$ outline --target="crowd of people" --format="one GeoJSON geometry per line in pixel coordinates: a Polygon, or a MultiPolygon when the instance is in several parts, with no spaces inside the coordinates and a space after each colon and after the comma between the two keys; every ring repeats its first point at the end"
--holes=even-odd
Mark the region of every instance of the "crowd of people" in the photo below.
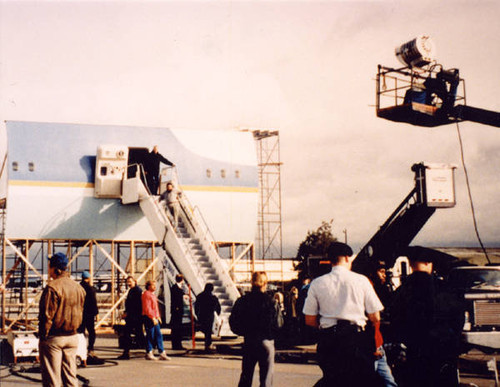
{"type": "Polygon", "coordinates": [[[273,295],[266,294],[267,276],[262,272],[252,273],[252,291],[241,297],[234,305],[230,320],[232,332],[244,336],[243,357],[239,386],[251,386],[255,365],[259,364],[260,386],[272,386],[275,346],[317,343],[317,361],[323,375],[315,386],[390,387],[459,387],[458,360],[460,352],[460,338],[464,320],[464,308],[459,295],[453,293],[433,272],[433,262],[424,249],[412,246],[407,252],[412,272],[397,290],[388,278],[385,262],[375,262],[372,272],[366,276],[351,271],[353,251],[346,243],[334,242],[328,247],[327,256],[331,263],[331,271],[312,280],[305,278],[300,286],[292,286],[285,296],[278,292],[273,295]]]}
{"type": "MultiPolygon", "coordinates": [[[[388,280],[385,264],[378,261],[369,277],[351,271],[353,251],[347,244],[335,242],[329,246],[327,255],[332,267],[330,272],[312,280],[304,279],[300,286],[293,286],[285,293],[268,291],[268,279],[265,272],[253,272],[251,280],[251,291],[241,296],[233,306],[229,321],[232,332],[244,338],[242,350],[242,368],[238,386],[251,386],[255,368],[258,363],[260,386],[271,386],[273,382],[275,347],[317,343],[317,361],[323,375],[315,386],[403,386],[455,387],[459,385],[457,364],[460,351],[460,337],[464,317],[463,308],[456,294],[451,294],[433,274],[433,263],[422,248],[409,248],[408,253],[412,273],[396,291],[388,280]]],[[[93,355],[95,336],[94,323],[98,315],[95,289],[90,284],[90,274],[83,271],[81,285],[71,279],[67,270],[68,260],[63,253],[55,253],[49,260],[49,275],[51,279],[42,293],[39,318],[40,360],[44,385],[57,385],[62,380],[65,385],[76,385],[76,349],[78,344],[77,333],[88,332],[88,354],[93,355]]],[[[146,360],[171,360],[166,353],[160,328],[162,321],[156,293],[156,281],[146,281],[144,292],[133,277],[125,279],[129,290],[125,301],[123,343],[123,353],[118,359],[129,360],[131,348],[144,348],[146,360]]],[[[204,290],[197,296],[194,308],[207,353],[213,352],[212,335],[215,314],[221,314],[221,306],[213,291],[213,284],[207,283],[204,290]]],[[[182,345],[185,289],[183,276],[179,273],[170,289],[171,301],[171,337],[173,350],[184,350],[182,345]]]]}
{"type": "Polygon", "coordinates": [[[318,364],[324,375],[318,382],[316,386],[354,386],[455,387],[459,385],[458,366],[461,333],[464,322],[464,308],[460,296],[452,292],[441,279],[434,275],[432,256],[428,256],[426,250],[419,247],[411,247],[406,251],[412,272],[396,290],[388,279],[384,262],[375,262],[371,273],[367,276],[352,272],[353,251],[344,243],[335,242],[330,245],[327,254],[332,266],[331,272],[317,278],[310,283],[302,312],[305,316],[305,323],[316,330],[318,364]]]}
{"type": "MultiPolygon", "coordinates": [[[[98,318],[98,308],[96,290],[91,284],[91,274],[85,270],[82,274],[80,284],[72,279],[68,271],[69,261],[65,254],[58,252],[49,258],[49,281],[43,291],[39,305],[39,349],[43,386],[78,386],[76,358],[79,341],[78,334],[87,334],[88,340],[87,357],[95,357],[94,348],[96,339],[95,323],[98,318]]],[[[144,292],[133,276],[127,276],[126,281],[128,288],[123,317],[125,324],[123,332],[123,352],[117,360],[129,360],[131,348],[143,348],[146,360],[171,360],[165,350],[161,327],[162,321],[156,291],[156,281],[150,280],[146,282],[144,292]],[[157,350],[157,356],[153,353],[157,350]]],[[[214,314],[220,314],[221,308],[218,300],[212,293],[214,286],[207,282],[204,292],[200,293],[194,306],[205,337],[205,351],[212,351],[212,327],[214,320],[214,314]]],[[[171,334],[173,350],[184,350],[182,343],[182,321],[184,313],[184,277],[178,274],[174,285],[170,288],[171,300],[171,334]]]]}

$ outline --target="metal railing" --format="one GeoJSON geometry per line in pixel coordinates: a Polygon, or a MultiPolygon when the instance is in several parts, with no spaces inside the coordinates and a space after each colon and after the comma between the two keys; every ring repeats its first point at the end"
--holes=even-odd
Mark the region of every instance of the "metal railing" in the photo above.
{"type": "MultiPolygon", "coordinates": [[[[379,65],[376,80],[376,107],[377,111],[381,109],[402,105],[404,101],[406,92],[413,88],[423,88],[423,84],[425,80],[431,77],[435,77],[438,72],[443,70],[441,65],[435,64],[427,68],[410,68],[406,67],[396,69],[379,65]]],[[[465,81],[460,78],[455,99],[455,103],[462,101],[465,105],[465,81]],[[461,93],[458,93],[459,88],[461,93]]]]}
{"type": "MultiPolygon", "coordinates": [[[[179,205],[185,217],[192,229],[195,237],[200,240],[200,243],[205,250],[207,258],[225,286],[231,297],[235,298],[239,296],[235,284],[231,277],[228,269],[224,264],[215,247],[216,241],[209,227],[198,206],[193,206],[180,187],[177,170],[175,167],[167,168],[171,173],[171,180],[180,192],[179,205]]],[[[201,269],[196,259],[195,261],[199,269],[201,269]]],[[[206,283],[204,276],[204,282],[206,283]]]]}

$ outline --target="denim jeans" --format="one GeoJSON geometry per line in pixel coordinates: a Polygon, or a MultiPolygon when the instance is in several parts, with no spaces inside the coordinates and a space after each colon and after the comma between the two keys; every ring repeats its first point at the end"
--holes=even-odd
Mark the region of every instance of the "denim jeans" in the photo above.
{"type": "Polygon", "coordinates": [[[160,325],[159,323],[157,324],[146,328],[146,352],[150,352],[156,347],[161,354],[164,350],[163,341],[163,337],[160,329],[160,325]]]}
{"type": "Polygon", "coordinates": [[[387,358],[383,347],[378,347],[378,351],[382,353],[382,357],[375,361],[375,370],[380,377],[383,381],[385,387],[397,387],[397,383],[396,383],[389,366],[387,362],[387,358]]]}

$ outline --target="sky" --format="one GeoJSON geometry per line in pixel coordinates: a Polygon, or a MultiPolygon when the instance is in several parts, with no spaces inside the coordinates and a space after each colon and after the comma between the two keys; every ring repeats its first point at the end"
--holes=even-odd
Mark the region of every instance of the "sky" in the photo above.
{"type": "MultiPolygon", "coordinates": [[[[333,220],[333,234],[343,241],[346,229],[348,243],[359,249],[365,244],[414,186],[411,166],[420,161],[456,164],[456,207],[437,210],[413,242],[427,246],[477,246],[461,157],[456,125],[422,128],[375,117],[375,76],[378,65],[400,67],[394,53],[395,47],[423,33],[431,36],[437,48],[437,60],[446,68],[459,68],[466,85],[467,105],[500,112],[500,74],[498,70],[500,59],[500,2],[496,1],[194,1],[0,1],[0,119],[7,120],[149,126],[182,129],[221,129],[251,128],[280,130],[283,255],[294,256],[301,241],[324,221],[333,220]]],[[[500,129],[465,121],[460,128],[479,232],[486,246],[500,246],[500,198],[498,181],[500,169],[500,129]]]]}

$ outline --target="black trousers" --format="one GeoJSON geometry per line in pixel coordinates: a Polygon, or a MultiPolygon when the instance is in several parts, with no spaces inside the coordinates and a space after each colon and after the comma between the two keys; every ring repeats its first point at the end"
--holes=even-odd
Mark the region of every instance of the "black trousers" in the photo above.
{"type": "Polygon", "coordinates": [[[318,359],[318,363],[323,373],[323,378],[315,385],[332,387],[337,386],[348,387],[355,387],[378,386],[380,382],[376,374],[374,366],[374,339],[372,335],[353,325],[347,325],[347,326],[332,328],[320,331],[318,339],[317,353],[318,359]]]}
{"type": "Polygon", "coordinates": [[[205,348],[207,351],[210,347],[212,343],[212,333],[213,321],[205,321],[201,323],[201,330],[204,335],[205,348]]]}
{"type": "Polygon", "coordinates": [[[88,351],[93,351],[96,338],[95,325],[95,316],[84,315],[82,323],[78,330],[79,333],[85,333],[85,330],[89,331],[88,332],[88,351]]]}
{"type": "Polygon", "coordinates": [[[159,179],[159,178],[158,174],[156,174],[148,173],[146,176],[147,184],[151,194],[154,195],[158,195],[159,179]]]}
{"type": "Polygon", "coordinates": [[[182,320],[183,314],[173,313],[171,319],[171,336],[172,348],[175,349],[181,349],[182,347],[182,320]]]}
{"type": "Polygon", "coordinates": [[[124,347],[124,353],[128,353],[131,348],[132,344],[132,335],[136,336],[135,337],[135,343],[142,348],[145,347],[145,341],[143,329],[143,323],[142,319],[138,319],[128,320],[127,318],[126,322],[123,339],[124,339],[123,343],[124,347]]]}
{"type": "Polygon", "coordinates": [[[404,387],[418,387],[422,386],[431,387],[458,387],[459,383],[458,376],[458,354],[446,356],[446,353],[436,353],[435,349],[436,345],[432,346],[432,343],[425,346],[415,345],[408,347],[406,363],[400,367],[398,383],[404,387]]]}

